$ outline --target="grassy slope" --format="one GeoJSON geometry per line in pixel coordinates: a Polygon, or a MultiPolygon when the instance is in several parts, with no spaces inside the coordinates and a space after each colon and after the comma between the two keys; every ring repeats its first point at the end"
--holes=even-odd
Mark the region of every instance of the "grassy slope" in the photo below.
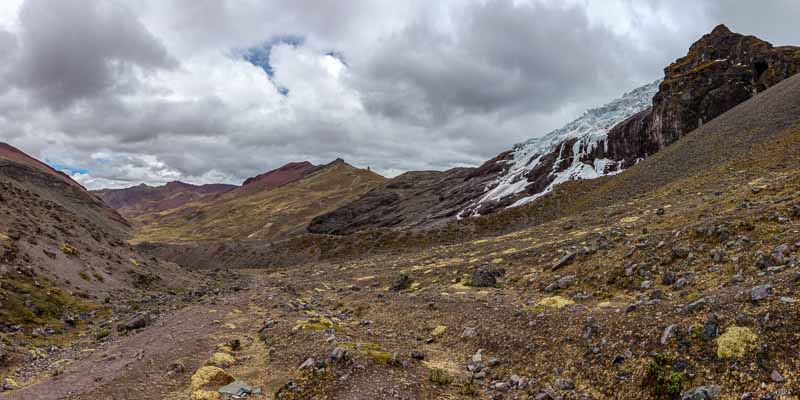
{"type": "Polygon", "coordinates": [[[193,202],[174,210],[138,217],[134,221],[138,228],[133,241],[170,242],[205,241],[232,239],[276,239],[302,232],[314,216],[330,211],[359,197],[383,181],[382,177],[369,171],[357,169],[344,163],[336,162],[300,180],[275,189],[249,193],[237,189],[220,196],[211,203],[193,202]]]}

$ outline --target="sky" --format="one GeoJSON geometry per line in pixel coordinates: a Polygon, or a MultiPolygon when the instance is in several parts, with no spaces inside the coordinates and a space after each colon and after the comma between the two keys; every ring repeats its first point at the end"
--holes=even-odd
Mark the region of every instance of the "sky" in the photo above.
{"type": "Polygon", "coordinates": [[[735,32],[755,35],[776,45],[800,44],[796,21],[800,8],[799,1],[657,0],[517,0],[340,0],[335,2],[302,0],[3,0],[0,4],[0,139],[66,172],[90,189],[164,183],[177,180],[199,184],[221,182],[239,184],[246,178],[294,161],[329,162],[337,158],[391,177],[408,170],[442,170],[459,166],[476,166],[521,141],[543,135],[592,108],[663,76],[663,67],[686,53],[690,44],[722,22],[735,32]]]}

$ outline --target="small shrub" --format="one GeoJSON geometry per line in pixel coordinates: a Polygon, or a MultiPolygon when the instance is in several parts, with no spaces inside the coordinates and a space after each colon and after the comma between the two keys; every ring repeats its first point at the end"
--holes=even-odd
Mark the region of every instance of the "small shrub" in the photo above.
{"type": "Polygon", "coordinates": [[[90,277],[89,276],[85,271],[81,271],[80,273],[79,271],[79,275],[83,280],[87,281],[91,281],[90,277]]]}
{"type": "Polygon", "coordinates": [[[476,397],[479,392],[477,387],[474,383],[470,382],[466,382],[461,385],[459,392],[461,395],[474,397],[475,395],[476,397]]]}
{"type": "Polygon", "coordinates": [[[680,395],[687,378],[684,373],[673,371],[671,366],[673,361],[670,357],[660,354],[656,354],[646,367],[646,374],[643,382],[644,386],[650,387],[654,395],[658,398],[675,398],[680,395]]]}
{"type": "Polygon", "coordinates": [[[75,247],[67,243],[63,243],[61,247],[61,251],[65,254],[69,256],[76,256],[79,254],[79,250],[75,247]]]}
{"type": "Polygon", "coordinates": [[[449,385],[452,381],[452,379],[446,371],[442,369],[437,368],[430,371],[429,380],[433,383],[440,386],[449,385]]]}
{"type": "Polygon", "coordinates": [[[97,341],[101,341],[109,336],[111,333],[109,330],[105,329],[100,331],[95,335],[95,340],[97,341]]]}

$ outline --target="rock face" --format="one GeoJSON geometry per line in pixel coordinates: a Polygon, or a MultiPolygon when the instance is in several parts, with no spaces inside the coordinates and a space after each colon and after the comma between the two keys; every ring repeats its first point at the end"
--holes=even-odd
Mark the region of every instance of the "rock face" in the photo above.
{"type": "Polygon", "coordinates": [[[744,101],[800,71],[800,47],[776,47],[755,37],[734,33],[721,24],[691,46],[687,55],[665,68],[663,79],[637,89],[606,105],[592,110],[562,128],[543,136],[517,145],[477,168],[464,168],[441,172],[410,172],[395,178],[345,207],[315,218],[308,230],[313,233],[347,234],[370,228],[418,229],[440,225],[451,219],[492,213],[502,208],[529,203],[552,190],[555,185],[570,180],[591,179],[620,172],[659,151],[690,132],[744,101]]]}

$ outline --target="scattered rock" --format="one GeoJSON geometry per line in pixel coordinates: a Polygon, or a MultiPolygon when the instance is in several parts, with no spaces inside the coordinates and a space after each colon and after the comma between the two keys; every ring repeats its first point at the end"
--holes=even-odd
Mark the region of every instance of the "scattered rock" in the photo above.
{"type": "Polygon", "coordinates": [[[772,286],[768,284],[759,285],[751,288],[751,299],[754,301],[760,301],[767,298],[771,292],[772,286]]]}
{"type": "Polygon", "coordinates": [[[571,379],[561,379],[556,381],[555,386],[561,390],[570,391],[575,389],[575,385],[573,380],[571,379]]]}
{"type": "Polygon", "coordinates": [[[251,395],[260,396],[262,392],[260,388],[254,388],[245,382],[240,380],[237,380],[227,385],[222,387],[218,391],[220,394],[226,397],[241,398],[251,395]]]}
{"type": "Polygon", "coordinates": [[[678,259],[687,259],[691,252],[692,251],[688,248],[682,247],[676,247],[672,249],[672,254],[673,258],[678,259]]]}
{"type": "Polygon", "coordinates": [[[468,327],[467,326],[460,336],[462,338],[472,338],[477,336],[477,332],[476,328],[472,327],[468,327]]]}
{"type": "Polygon", "coordinates": [[[688,304],[687,307],[687,311],[689,312],[693,312],[702,308],[706,306],[706,302],[705,298],[702,298],[688,304]]]}
{"type": "Polygon", "coordinates": [[[472,277],[470,282],[470,286],[477,287],[494,287],[497,282],[497,278],[503,276],[506,272],[502,269],[494,268],[487,266],[483,266],[473,271],[472,277]]]}
{"type": "Polygon", "coordinates": [[[776,370],[773,370],[770,375],[770,377],[774,383],[782,383],[786,380],[785,379],[781,373],[776,370]]]}
{"type": "Polygon", "coordinates": [[[556,282],[559,289],[563,289],[567,288],[572,285],[576,282],[576,276],[572,275],[568,275],[560,278],[556,282]]]}
{"type": "Polygon", "coordinates": [[[671,339],[675,336],[675,331],[676,325],[672,324],[666,327],[661,336],[660,342],[662,345],[666,345],[669,341],[671,339]]]}
{"type": "Polygon", "coordinates": [[[551,268],[551,270],[556,270],[572,263],[576,257],[576,253],[572,252],[569,253],[561,257],[551,268]]]}
{"type": "Polygon", "coordinates": [[[146,312],[142,312],[135,315],[129,319],[124,323],[118,326],[118,331],[129,331],[134,330],[141,329],[147,326],[152,323],[152,318],[151,314],[146,312]]]}
{"type": "Polygon", "coordinates": [[[426,357],[424,352],[418,351],[413,351],[410,353],[410,357],[413,359],[421,361],[425,359],[426,357]]]}
{"type": "Polygon", "coordinates": [[[702,332],[703,338],[707,341],[714,339],[718,336],[718,318],[716,314],[710,313],[707,318],[704,324],[702,332]]]}
{"type": "Polygon", "coordinates": [[[331,352],[329,356],[331,362],[336,363],[344,363],[348,362],[352,359],[352,355],[346,348],[340,347],[336,347],[331,352]]]}
{"type": "Polygon", "coordinates": [[[411,286],[412,280],[407,274],[401,274],[395,281],[391,288],[392,291],[401,291],[407,289],[411,286]]]}
{"type": "Polygon", "coordinates": [[[723,389],[719,386],[715,385],[710,385],[708,386],[702,386],[694,388],[686,392],[681,396],[681,400],[713,400],[717,399],[723,389]]]}

